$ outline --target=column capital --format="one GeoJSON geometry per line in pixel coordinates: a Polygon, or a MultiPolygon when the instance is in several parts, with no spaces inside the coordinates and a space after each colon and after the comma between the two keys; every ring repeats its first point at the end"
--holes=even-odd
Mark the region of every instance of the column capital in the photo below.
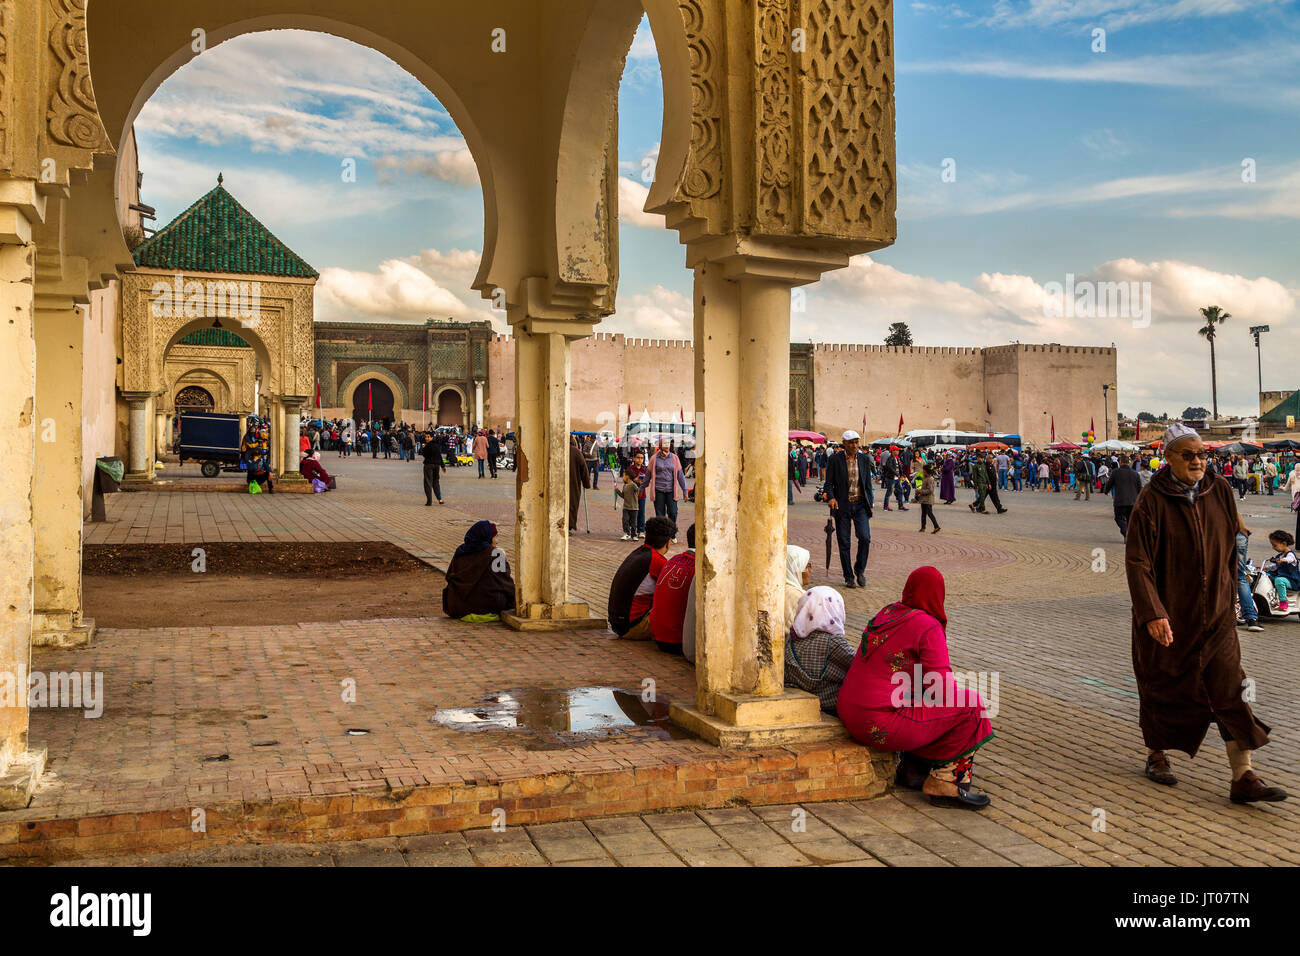
{"type": "Polygon", "coordinates": [[[783,282],[791,286],[803,285],[818,281],[824,273],[846,267],[857,250],[849,243],[821,244],[797,243],[732,233],[724,235],[703,237],[687,244],[687,267],[694,268],[709,263],[720,265],[726,279],[762,278],[783,282]]]}
{"type": "Polygon", "coordinates": [[[150,391],[131,391],[121,390],[119,393],[122,399],[133,405],[142,404],[146,402],[157,393],[150,391]]]}

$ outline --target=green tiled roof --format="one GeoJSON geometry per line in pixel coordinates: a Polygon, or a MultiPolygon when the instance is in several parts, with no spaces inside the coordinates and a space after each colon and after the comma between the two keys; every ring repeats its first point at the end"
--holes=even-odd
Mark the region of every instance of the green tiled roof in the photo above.
{"type": "Polygon", "coordinates": [[[177,344],[188,345],[250,348],[249,344],[234,332],[224,328],[202,328],[190,333],[180,339],[177,344]]]}
{"type": "Polygon", "coordinates": [[[217,186],[133,251],[134,262],[139,266],[187,272],[211,272],[309,278],[318,277],[317,271],[289,249],[227,192],[219,180],[217,186]]]}

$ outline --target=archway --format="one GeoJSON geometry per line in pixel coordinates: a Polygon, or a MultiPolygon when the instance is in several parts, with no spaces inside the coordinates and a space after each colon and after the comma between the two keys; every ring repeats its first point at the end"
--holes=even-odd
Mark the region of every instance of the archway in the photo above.
{"type": "Polygon", "coordinates": [[[215,406],[215,401],[210,392],[200,386],[190,385],[182,388],[177,392],[174,401],[174,406],[178,414],[187,411],[211,411],[215,406]]]}
{"type": "Polygon", "coordinates": [[[438,394],[437,415],[437,425],[442,426],[466,426],[463,400],[459,390],[448,388],[438,394]]]}
{"type": "Polygon", "coordinates": [[[394,423],[395,407],[395,398],[392,390],[386,382],[378,378],[369,378],[359,383],[353,392],[352,405],[353,420],[360,422],[381,422],[386,426],[394,423]]]}

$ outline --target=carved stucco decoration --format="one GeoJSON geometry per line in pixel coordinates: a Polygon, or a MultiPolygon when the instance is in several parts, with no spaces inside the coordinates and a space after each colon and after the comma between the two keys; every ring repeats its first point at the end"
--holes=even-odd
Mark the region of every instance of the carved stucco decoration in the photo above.
{"type": "Polygon", "coordinates": [[[708,224],[706,232],[752,233],[776,237],[813,237],[849,240],[857,251],[889,244],[896,236],[896,199],[892,21],[891,0],[753,0],[752,4],[734,5],[721,0],[677,0],[689,51],[692,94],[691,138],[686,163],[671,205],[708,224]],[[746,44],[726,31],[747,31],[751,56],[747,73],[727,70],[725,48],[744,49],[746,44]],[[802,49],[795,49],[794,29],[802,29],[802,49]],[[723,173],[733,169],[751,170],[746,178],[723,173]],[[731,106],[749,102],[748,115],[731,106]]]}
{"type": "MultiPolygon", "coordinates": [[[[251,319],[225,318],[222,323],[255,346],[261,345],[269,356],[268,367],[263,369],[262,390],[268,395],[306,398],[314,394],[314,354],[312,284],[260,280],[260,313],[251,319]]],[[[170,277],[154,273],[127,272],[122,281],[123,390],[137,392],[160,392],[167,386],[163,373],[164,353],[179,331],[195,322],[194,316],[154,316],[152,288],[155,281],[170,281],[170,277]]],[[[213,275],[183,275],[182,281],[213,279],[213,275]]]]}
{"type": "Polygon", "coordinates": [[[47,128],[52,143],[94,152],[112,151],[97,110],[91,80],[86,33],[85,0],[45,0],[54,18],[49,35],[49,47],[52,57],[48,73],[47,128]]]}

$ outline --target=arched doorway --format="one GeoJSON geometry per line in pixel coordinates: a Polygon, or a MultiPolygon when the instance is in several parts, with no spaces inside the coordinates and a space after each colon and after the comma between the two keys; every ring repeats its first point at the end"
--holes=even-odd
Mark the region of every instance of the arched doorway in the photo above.
{"type": "Polygon", "coordinates": [[[200,386],[186,386],[178,391],[174,401],[174,405],[178,413],[186,410],[199,411],[211,411],[215,406],[215,402],[210,392],[200,386]]]}
{"type": "Polygon", "coordinates": [[[353,417],[358,422],[381,421],[387,426],[394,422],[394,396],[390,387],[383,381],[377,378],[363,380],[353,392],[353,417]]]}
{"type": "Polygon", "coordinates": [[[437,425],[461,426],[465,425],[465,419],[461,395],[457,390],[449,388],[440,393],[438,400],[437,425]]]}

